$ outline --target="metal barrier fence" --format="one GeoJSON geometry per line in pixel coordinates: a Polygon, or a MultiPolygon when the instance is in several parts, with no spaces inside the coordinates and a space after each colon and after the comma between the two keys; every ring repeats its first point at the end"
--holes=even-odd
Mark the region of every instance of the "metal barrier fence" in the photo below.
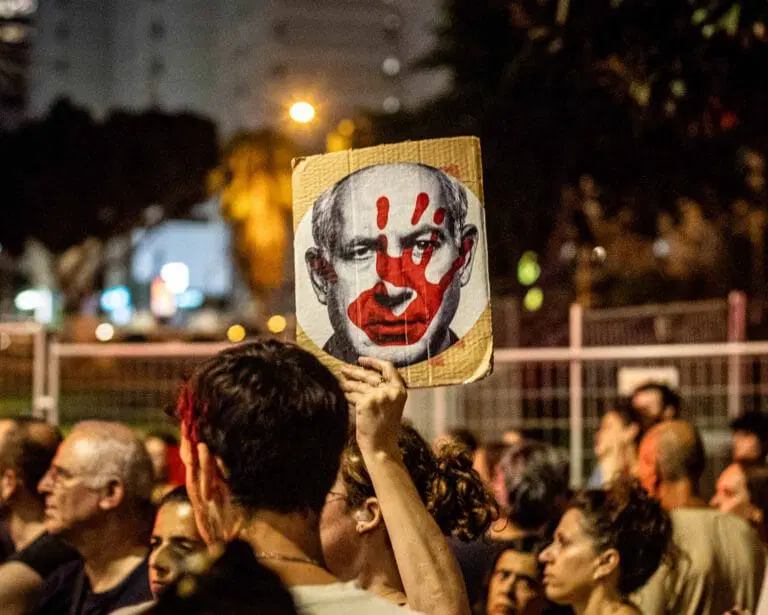
{"type": "Polygon", "coordinates": [[[42,410],[46,403],[44,395],[46,335],[45,330],[41,325],[34,323],[0,323],[0,416],[36,413],[42,410]]]}

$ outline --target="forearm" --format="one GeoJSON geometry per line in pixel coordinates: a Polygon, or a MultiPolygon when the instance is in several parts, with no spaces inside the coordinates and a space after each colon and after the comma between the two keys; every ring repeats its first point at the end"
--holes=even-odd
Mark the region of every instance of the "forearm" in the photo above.
{"type": "Polygon", "coordinates": [[[455,615],[469,615],[470,609],[462,576],[458,565],[439,527],[420,499],[418,492],[397,453],[389,454],[382,452],[362,451],[387,529],[410,608],[426,614],[455,615]]]}

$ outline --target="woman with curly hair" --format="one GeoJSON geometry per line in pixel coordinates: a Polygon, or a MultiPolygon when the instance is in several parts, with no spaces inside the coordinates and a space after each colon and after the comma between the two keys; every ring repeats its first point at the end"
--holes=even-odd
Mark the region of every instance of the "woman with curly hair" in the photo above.
{"type": "MultiPolygon", "coordinates": [[[[346,581],[355,580],[359,586],[397,604],[414,606],[409,599],[401,575],[410,562],[408,553],[400,552],[393,546],[382,510],[385,503],[377,493],[353,432],[342,455],[341,467],[335,484],[329,493],[320,520],[321,537],[324,557],[329,570],[340,579],[346,581]]],[[[472,467],[472,460],[466,448],[458,444],[448,442],[436,454],[411,424],[402,422],[397,437],[400,458],[422,502],[444,535],[470,540],[483,535],[497,514],[494,499],[472,467]]],[[[431,612],[420,605],[419,611],[437,614],[440,610],[439,602],[435,601],[431,612]]],[[[353,373],[346,372],[346,388],[356,390],[350,382],[353,373]]],[[[439,595],[440,587],[429,589],[439,595]]],[[[443,549],[449,555],[447,540],[443,549]]]]}
{"type": "Polygon", "coordinates": [[[667,513],[636,484],[626,481],[614,482],[606,491],[584,491],[573,499],[556,529],[553,543],[542,552],[539,559],[544,565],[544,584],[547,597],[558,604],[571,605],[576,615],[635,615],[641,613],[628,599],[629,595],[644,585],[656,571],[670,547],[672,532],[671,522],[667,513]]]}

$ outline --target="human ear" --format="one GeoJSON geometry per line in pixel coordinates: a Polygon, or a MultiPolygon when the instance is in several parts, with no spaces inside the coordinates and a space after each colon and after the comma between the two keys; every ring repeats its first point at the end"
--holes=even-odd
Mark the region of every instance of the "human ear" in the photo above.
{"type": "Polygon", "coordinates": [[[305,259],[311,284],[319,302],[323,305],[327,305],[327,296],[330,284],[335,273],[331,264],[325,257],[320,249],[316,247],[310,247],[305,254],[305,259]]]}
{"type": "Polygon", "coordinates": [[[381,511],[377,498],[371,497],[366,500],[361,508],[354,513],[355,520],[357,521],[356,530],[360,535],[370,532],[377,528],[382,521],[381,511]]]}
{"type": "Polygon", "coordinates": [[[109,510],[117,508],[125,499],[125,488],[122,482],[118,479],[113,477],[109,479],[104,488],[104,493],[99,502],[99,507],[103,510],[109,510]]]}
{"type": "Polygon", "coordinates": [[[199,478],[200,495],[203,502],[208,502],[214,499],[217,487],[216,483],[218,475],[217,473],[218,467],[215,459],[207,445],[203,443],[197,443],[197,454],[199,466],[199,470],[198,474],[199,478]]]}
{"type": "Polygon", "coordinates": [[[460,271],[460,280],[461,286],[465,286],[470,281],[473,262],[478,240],[478,233],[477,229],[474,225],[468,224],[463,227],[461,237],[460,251],[464,261],[460,271]]]}
{"type": "Polygon", "coordinates": [[[619,570],[620,557],[618,551],[615,549],[608,549],[600,554],[593,574],[593,578],[595,581],[602,580],[610,576],[615,571],[619,570]]]}
{"type": "Polygon", "coordinates": [[[0,478],[0,499],[4,502],[11,498],[18,488],[18,478],[15,470],[10,468],[5,470],[0,478]]]}

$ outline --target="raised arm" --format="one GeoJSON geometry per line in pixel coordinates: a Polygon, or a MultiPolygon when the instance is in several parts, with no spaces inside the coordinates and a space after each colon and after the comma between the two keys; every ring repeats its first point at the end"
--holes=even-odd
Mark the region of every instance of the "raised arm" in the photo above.
{"type": "Polygon", "coordinates": [[[469,615],[470,607],[460,569],[438,525],[421,500],[418,492],[401,458],[398,443],[398,433],[407,396],[405,384],[397,371],[391,363],[369,358],[360,358],[361,367],[343,367],[342,385],[348,399],[355,406],[357,442],[374,488],[393,549],[399,572],[410,608],[428,615],[469,615]]]}

